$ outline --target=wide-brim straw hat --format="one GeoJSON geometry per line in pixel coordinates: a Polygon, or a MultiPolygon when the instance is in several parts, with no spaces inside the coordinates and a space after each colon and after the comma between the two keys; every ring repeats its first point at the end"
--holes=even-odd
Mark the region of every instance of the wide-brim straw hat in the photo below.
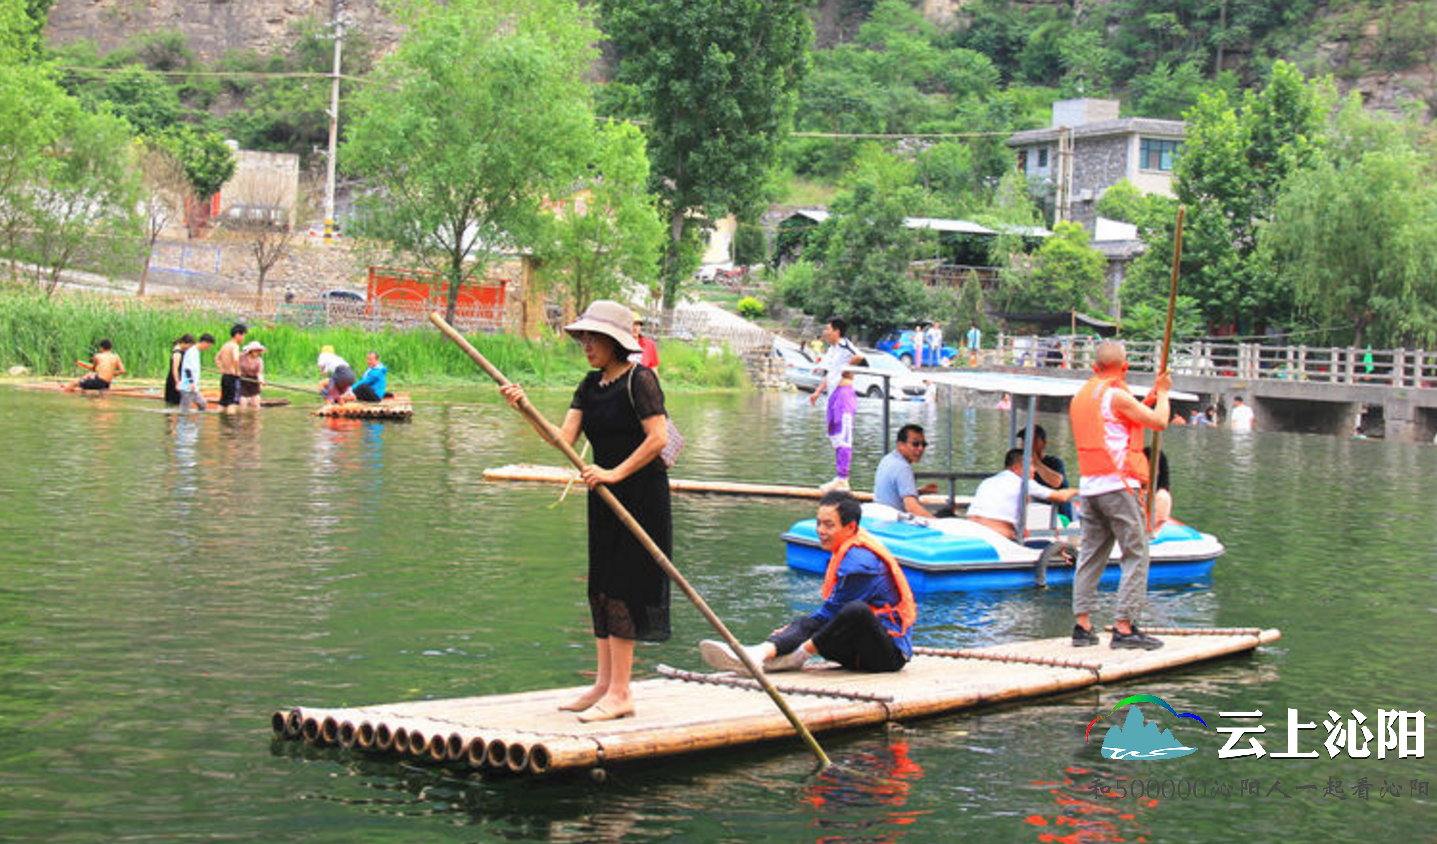
{"type": "Polygon", "coordinates": [[[631,352],[638,352],[642,349],[630,331],[635,320],[633,310],[615,301],[608,300],[596,300],[582,313],[576,321],[565,326],[564,330],[572,335],[577,332],[588,332],[602,334],[613,339],[625,350],[631,352]]]}
{"type": "Polygon", "coordinates": [[[242,347],[242,353],[248,353],[252,351],[258,351],[263,352],[267,350],[265,346],[260,341],[253,341],[246,344],[242,347]]]}

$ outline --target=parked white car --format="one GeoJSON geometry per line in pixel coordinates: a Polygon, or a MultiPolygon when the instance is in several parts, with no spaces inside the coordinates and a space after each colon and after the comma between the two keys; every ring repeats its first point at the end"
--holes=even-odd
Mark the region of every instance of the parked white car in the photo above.
{"type": "MultiPolygon", "coordinates": [[[[854,390],[859,397],[872,398],[883,398],[885,394],[885,379],[880,373],[887,373],[892,397],[901,400],[926,400],[930,390],[930,382],[921,377],[892,355],[872,348],[860,348],[865,363],[854,371],[854,390]]],[[[799,362],[787,363],[791,355],[804,354],[800,349],[785,349],[783,355],[786,361],[788,380],[800,389],[812,393],[823,379],[824,370],[816,363],[806,368],[799,362]]],[[[776,347],[775,354],[781,354],[776,347]]]]}
{"type": "Polygon", "coordinates": [[[823,379],[816,371],[817,364],[806,350],[788,341],[781,342],[775,341],[773,355],[783,361],[785,370],[785,378],[798,389],[807,392],[813,392],[823,379]]]}
{"type": "MultiPolygon", "coordinates": [[[[890,398],[908,400],[926,400],[930,389],[930,383],[910,370],[902,361],[887,353],[870,348],[863,348],[859,350],[864,357],[865,368],[889,374],[888,382],[891,390],[890,398]]],[[[884,398],[884,377],[874,373],[860,371],[855,373],[854,388],[857,395],[870,398],[884,398]]]]}

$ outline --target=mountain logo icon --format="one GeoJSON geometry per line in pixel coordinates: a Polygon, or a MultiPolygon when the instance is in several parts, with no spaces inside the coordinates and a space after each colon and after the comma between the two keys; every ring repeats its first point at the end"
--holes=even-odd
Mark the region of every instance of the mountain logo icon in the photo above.
{"type": "MultiPolygon", "coordinates": [[[[1186,746],[1156,722],[1147,721],[1138,707],[1133,705],[1123,724],[1110,729],[1105,739],[1101,752],[1105,758],[1130,760],[1159,760],[1177,758],[1196,752],[1197,748],[1186,746]]],[[[1178,713],[1162,699],[1151,695],[1136,695],[1126,698],[1117,704],[1109,715],[1126,705],[1144,702],[1155,703],[1178,718],[1191,718],[1206,726],[1205,722],[1199,716],[1189,713],[1178,713]]],[[[1088,726],[1087,737],[1090,741],[1092,728],[1105,715],[1095,719],[1088,726]]]]}

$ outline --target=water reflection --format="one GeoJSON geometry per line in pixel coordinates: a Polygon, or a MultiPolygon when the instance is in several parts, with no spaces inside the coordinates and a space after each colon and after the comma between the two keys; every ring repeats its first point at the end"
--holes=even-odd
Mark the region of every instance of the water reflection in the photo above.
{"type": "MultiPolygon", "coordinates": [[[[785,742],[614,768],[603,785],[577,775],[534,784],[282,744],[266,753],[267,714],[291,703],[335,706],[509,692],[575,683],[592,661],[583,605],[584,493],[550,510],[557,488],[482,482],[484,467],[556,458],[499,400],[469,408],[422,406],[411,425],[330,424],[297,412],[177,417],[136,402],[0,392],[0,439],[7,443],[0,573],[0,839],[85,841],[180,838],[291,842],[539,840],[568,841],[1040,840],[1076,835],[1215,842],[1230,840],[1234,803],[1161,800],[1157,807],[1123,806],[1132,817],[1080,811],[1085,777],[1121,773],[1082,747],[1082,726],[1125,691],[1156,694],[1191,712],[1260,708],[1271,736],[1291,706],[1307,720],[1328,710],[1424,709],[1437,692],[1424,642],[1437,634],[1430,502],[1437,493],[1437,448],[1260,433],[1240,443],[1225,430],[1182,430],[1165,439],[1184,518],[1228,546],[1209,585],[1152,590],[1155,624],[1282,627],[1285,639],[1254,657],[1217,661],[1146,680],[908,725],[903,731],[862,730],[820,737],[833,759],[877,774],[877,786],[817,779],[802,747],[785,742]],[[103,514],[103,531],[76,539],[76,514],[103,514]],[[65,753],[38,752],[64,736],[65,753]]],[[[781,620],[815,607],[820,579],[786,569],[780,531],[812,513],[812,503],[677,495],[675,560],[740,639],[761,640],[781,620]]],[[[799,395],[674,394],[676,422],[695,433],[681,463],[684,477],[802,483],[827,479],[833,460],[817,414],[799,395]]],[[[1070,592],[1057,589],[925,597],[916,634],[924,644],[959,647],[1062,633],[1071,628],[1070,592]]],[[[1254,840],[1371,841],[1377,817],[1385,839],[1414,841],[1430,835],[1430,805],[1404,797],[1402,804],[1241,803],[1243,827],[1254,840]]],[[[990,410],[953,408],[954,466],[990,469],[1006,446],[1007,416],[990,410]]],[[[641,664],[701,668],[693,642],[712,634],[698,614],[676,601],[673,641],[640,649],[641,664]]],[[[1426,776],[1393,764],[1284,760],[1283,781],[1426,776]]],[[[855,476],[869,477],[885,449],[877,402],[859,402],[855,476]]],[[[1198,754],[1174,762],[1188,779],[1231,780],[1270,774],[1198,754]]],[[[947,435],[947,411],[895,405],[894,423],[915,419],[947,435]]],[[[1073,465],[1066,416],[1041,413],[1055,450],[1073,465]]],[[[554,419],[568,402],[568,390],[538,397],[554,419]]]]}
{"type": "Polygon", "coordinates": [[[911,757],[909,742],[896,740],[877,751],[864,751],[847,755],[835,760],[835,765],[818,773],[803,790],[801,799],[814,808],[813,826],[822,833],[815,840],[816,844],[837,844],[841,842],[871,842],[875,844],[891,844],[912,830],[910,826],[928,811],[905,810],[911,790],[924,776],[924,768],[911,757]]]}

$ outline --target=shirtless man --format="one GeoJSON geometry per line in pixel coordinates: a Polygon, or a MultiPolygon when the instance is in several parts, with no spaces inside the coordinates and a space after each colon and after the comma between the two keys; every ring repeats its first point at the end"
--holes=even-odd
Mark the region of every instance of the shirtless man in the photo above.
{"type": "Polygon", "coordinates": [[[219,405],[228,413],[233,413],[239,405],[241,380],[240,365],[241,348],[248,330],[244,324],[237,323],[231,327],[230,340],[222,345],[215,358],[216,367],[221,374],[219,405]]]}
{"type": "Polygon", "coordinates": [[[93,370],[93,374],[66,384],[63,389],[68,392],[80,390],[108,390],[117,375],[125,373],[125,368],[119,356],[112,351],[112,342],[108,339],[102,339],[99,344],[99,351],[92,356],[92,363],[88,364],[80,362],[80,366],[93,370]]]}

